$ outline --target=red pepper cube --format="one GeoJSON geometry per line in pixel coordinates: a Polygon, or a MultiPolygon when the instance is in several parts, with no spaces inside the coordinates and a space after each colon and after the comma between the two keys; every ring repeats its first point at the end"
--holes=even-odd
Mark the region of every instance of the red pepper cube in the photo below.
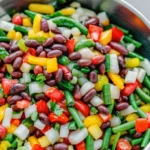
{"type": "Polygon", "coordinates": [[[135,128],[137,132],[145,132],[148,128],[148,119],[146,118],[140,118],[136,120],[135,124],[135,128]]]}
{"type": "Polygon", "coordinates": [[[6,103],[5,98],[0,98],[0,106],[5,104],[6,103]]]}
{"type": "Polygon", "coordinates": [[[119,29],[115,26],[112,28],[112,41],[119,42],[121,41],[124,35],[124,33],[119,29]]]}
{"type": "Polygon", "coordinates": [[[46,102],[44,100],[40,100],[40,101],[36,103],[37,111],[40,113],[49,114],[49,109],[46,102]]]}
{"type": "Polygon", "coordinates": [[[111,118],[111,114],[108,114],[100,113],[98,114],[100,118],[101,118],[103,122],[106,122],[110,120],[111,118]]]}
{"type": "Polygon", "coordinates": [[[96,55],[98,56],[94,56],[91,60],[92,64],[97,65],[102,63],[103,61],[104,63],[105,57],[104,55],[96,55]]]}
{"type": "Polygon", "coordinates": [[[74,52],[75,42],[75,40],[73,39],[69,40],[67,40],[66,46],[67,46],[69,53],[70,54],[74,52]]]}
{"type": "Polygon", "coordinates": [[[150,129],[150,113],[146,113],[148,118],[148,126],[150,129]]]}
{"type": "Polygon", "coordinates": [[[6,127],[5,129],[0,123],[0,138],[1,140],[4,139],[7,133],[6,127]]]}
{"type": "Polygon", "coordinates": [[[16,24],[17,25],[22,25],[23,21],[23,17],[20,15],[14,15],[12,19],[12,23],[16,24]]]}
{"type": "Polygon", "coordinates": [[[33,150],[46,150],[39,145],[39,144],[35,144],[32,149],[33,150]]]}

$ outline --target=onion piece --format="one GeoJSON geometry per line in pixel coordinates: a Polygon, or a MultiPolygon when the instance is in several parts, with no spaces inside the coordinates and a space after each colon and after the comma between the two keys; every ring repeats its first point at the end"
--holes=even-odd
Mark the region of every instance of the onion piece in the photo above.
{"type": "Polygon", "coordinates": [[[33,105],[31,105],[24,109],[26,110],[24,110],[25,116],[26,118],[30,117],[32,114],[33,113],[37,111],[36,106],[34,103],[33,105]]]}
{"type": "Polygon", "coordinates": [[[81,55],[82,57],[80,58],[85,59],[90,59],[96,55],[88,48],[84,48],[82,49],[81,49],[78,51],[81,55]]]}
{"type": "Polygon", "coordinates": [[[138,73],[134,71],[131,71],[129,70],[126,75],[125,78],[125,83],[135,83],[135,82],[137,78],[138,73]]]}
{"type": "Polygon", "coordinates": [[[107,16],[106,12],[100,12],[97,16],[100,22],[103,23],[107,21],[108,20],[109,20],[108,16],[107,16]]]}
{"type": "Polygon", "coordinates": [[[119,73],[119,68],[118,59],[116,54],[110,54],[110,71],[114,73],[118,73],[117,74],[119,73]]]}
{"type": "Polygon", "coordinates": [[[66,124],[62,125],[61,124],[60,131],[60,137],[63,138],[67,138],[69,134],[69,127],[68,129],[69,123],[66,124]]]}
{"type": "Polygon", "coordinates": [[[140,62],[140,66],[143,67],[148,75],[149,77],[150,75],[150,61],[147,59],[143,59],[145,60],[140,62]]]}
{"type": "Polygon", "coordinates": [[[34,122],[34,127],[35,127],[40,130],[43,130],[45,126],[44,122],[43,124],[38,118],[38,120],[34,122]]]}
{"type": "Polygon", "coordinates": [[[103,140],[99,139],[97,140],[95,140],[94,143],[94,150],[99,150],[102,146],[102,144],[103,140]]]}
{"type": "Polygon", "coordinates": [[[79,110],[78,113],[78,114],[81,120],[84,121],[85,117],[79,110]]]}
{"type": "Polygon", "coordinates": [[[29,142],[25,142],[24,146],[29,150],[32,150],[32,148],[29,142]]]}
{"type": "Polygon", "coordinates": [[[99,97],[98,96],[94,96],[91,100],[90,103],[94,106],[96,107],[102,104],[103,104],[103,100],[99,97]]]}
{"type": "Polygon", "coordinates": [[[43,90],[44,93],[51,87],[46,84],[44,84],[43,89],[43,90]]]}
{"type": "Polygon", "coordinates": [[[120,115],[122,116],[126,116],[132,113],[137,112],[130,104],[128,107],[129,108],[123,109],[125,110],[120,111],[120,115]]]}
{"type": "Polygon", "coordinates": [[[114,116],[114,118],[113,116],[110,120],[111,124],[111,127],[113,127],[117,126],[121,124],[121,121],[119,117],[114,116]]]}
{"type": "Polygon", "coordinates": [[[31,65],[30,65],[27,63],[22,63],[20,70],[25,73],[29,73],[31,69],[31,65]]]}
{"type": "Polygon", "coordinates": [[[14,29],[14,24],[12,24],[12,23],[1,20],[0,21],[0,29],[1,29],[5,31],[9,32],[9,31],[14,29]]]}
{"type": "Polygon", "coordinates": [[[134,44],[130,43],[129,42],[126,46],[128,51],[131,52],[133,52],[135,49],[136,48],[134,44]]]}
{"type": "Polygon", "coordinates": [[[31,81],[30,73],[23,73],[23,75],[22,75],[25,83],[30,83],[31,81]]]}
{"type": "Polygon", "coordinates": [[[146,71],[142,68],[140,68],[138,73],[137,78],[140,83],[142,83],[146,74],[146,71]]]}
{"type": "Polygon", "coordinates": [[[2,122],[2,126],[5,127],[10,127],[10,123],[12,116],[12,111],[13,113],[12,108],[6,108],[3,120],[2,122]]]}
{"type": "Polygon", "coordinates": [[[29,83],[29,90],[30,94],[38,93],[42,93],[43,91],[43,85],[42,85],[37,82],[31,82],[33,83],[29,83]]]}
{"type": "Polygon", "coordinates": [[[112,99],[119,99],[120,95],[120,89],[116,86],[112,84],[110,84],[110,88],[111,96],[112,99]]]}
{"type": "Polygon", "coordinates": [[[19,111],[21,112],[13,112],[12,115],[12,119],[20,119],[22,117],[23,111],[19,111]]]}

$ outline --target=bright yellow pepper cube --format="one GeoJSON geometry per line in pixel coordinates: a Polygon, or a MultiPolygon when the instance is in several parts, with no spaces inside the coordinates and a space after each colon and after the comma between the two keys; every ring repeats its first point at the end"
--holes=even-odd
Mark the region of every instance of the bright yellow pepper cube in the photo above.
{"type": "Polygon", "coordinates": [[[142,106],[141,105],[140,109],[145,112],[150,112],[150,104],[147,104],[142,106]]]}
{"type": "Polygon", "coordinates": [[[53,32],[49,31],[49,37],[53,38],[55,35],[53,32]]]}
{"type": "Polygon", "coordinates": [[[126,121],[129,122],[133,121],[139,118],[139,117],[136,113],[132,113],[134,114],[131,114],[126,117],[126,121]]]}
{"type": "Polygon", "coordinates": [[[112,50],[108,53],[111,54],[117,54],[115,55],[120,56],[120,53],[117,51],[113,49],[110,49],[112,50]]]}
{"type": "Polygon", "coordinates": [[[2,141],[0,145],[0,150],[7,150],[10,146],[11,148],[11,144],[7,141],[2,141]]]}
{"type": "Polygon", "coordinates": [[[4,117],[5,111],[8,106],[8,104],[6,104],[0,107],[0,123],[4,117]]]}
{"type": "Polygon", "coordinates": [[[38,142],[40,143],[41,147],[45,147],[44,148],[50,145],[51,144],[49,140],[48,140],[46,136],[41,136],[43,137],[38,138],[38,142]]]}
{"type": "Polygon", "coordinates": [[[54,58],[47,59],[47,72],[50,73],[54,72],[58,70],[58,66],[57,59],[56,57],[54,58]]]}
{"type": "Polygon", "coordinates": [[[11,39],[15,39],[14,38],[16,34],[15,30],[11,30],[7,33],[7,37],[11,39]]]}
{"type": "Polygon", "coordinates": [[[108,26],[110,24],[110,20],[108,19],[103,22],[102,23],[103,26],[108,26]]]}
{"type": "Polygon", "coordinates": [[[29,18],[24,18],[23,21],[23,26],[27,27],[31,27],[32,26],[31,19],[29,18]]]}
{"type": "Polygon", "coordinates": [[[28,139],[29,142],[32,147],[36,144],[40,144],[39,143],[38,139],[34,136],[30,136],[28,139]]]}
{"type": "Polygon", "coordinates": [[[29,39],[37,37],[36,36],[36,32],[35,34],[34,30],[30,30],[29,29],[28,34],[29,39]]]}
{"type": "Polygon", "coordinates": [[[92,125],[96,124],[100,127],[101,126],[103,122],[99,116],[97,115],[92,115],[87,117],[86,117],[84,121],[84,126],[88,128],[89,127],[92,125]]]}
{"type": "Polygon", "coordinates": [[[102,135],[103,132],[102,131],[98,125],[96,124],[92,125],[88,128],[88,131],[92,136],[95,140],[99,139],[102,135]]]}
{"type": "Polygon", "coordinates": [[[139,66],[140,65],[140,61],[139,58],[125,58],[125,63],[127,68],[134,68],[139,66]]]}
{"type": "Polygon", "coordinates": [[[36,14],[36,15],[33,22],[33,28],[34,32],[39,32],[41,29],[41,23],[42,15],[38,14],[36,14]]]}
{"type": "Polygon", "coordinates": [[[13,68],[11,64],[6,64],[7,71],[11,74],[13,70],[13,68]]]}
{"type": "Polygon", "coordinates": [[[66,8],[65,8],[61,10],[62,15],[69,16],[75,13],[75,9],[70,7],[66,8]]]}
{"type": "Polygon", "coordinates": [[[10,133],[14,133],[17,127],[18,126],[13,125],[12,123],[8,129],[7,127],[7,132],[10,133]]]}
{"type": "Polygon", "coordinates": [[[37,39],[39,37],[41,37],[49,38],[49,32],[46,33],[42,31],[38,32],[36,34],[37,39]]]}
{"type": "Polygon", "coordinates": [[[17,40],[23,39],[22,38],[22,34],[20,32],[16,32],[14,39],[17,40]]]}

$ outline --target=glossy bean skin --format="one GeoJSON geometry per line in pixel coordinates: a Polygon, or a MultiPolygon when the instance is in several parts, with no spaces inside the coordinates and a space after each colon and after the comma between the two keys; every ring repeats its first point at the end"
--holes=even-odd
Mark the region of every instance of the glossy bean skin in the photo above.
{"type": "Polygon", "coordinates": [[[69,58],[71,61],[75,61],[81,59],[81,54],[78,52],[74,52],[69,55],[69,58]]]}
{"type": "Polygon", "coordinates": [[[12,77],[12,78],[17,79],[21,78],[22,74],[21,71],[14,71],[11,73],[12,77]]]}
{"type": "Polygon", "coordinates": [[[68,145],[64,143],[58,143],[54,145],[54,150],[68,150],[68,145]]]}
{"type": "Polygon", "coordinates": [[[71,81],[73,78],[71,71],[70,73],[64,74],[64,78],[68,81],[71,81]]]}
{"type": "Polygon", "coordinates": [[[119,74],[122,78],[126,78],[125,77],[128,71],[128,69],[122,69],[119,73],[119,74]]]}
{"type": "Polygon", "coordinates": [[[64,44],[67,42],[67,38],[61,34],[56,34],[54,37],[54,41],[57,43],[64,44]]]}
{"type": "Polygon", "coordinates": [[[0,73],[4,73],[8,70],[7,69],[5,64],[1,66],[0,69],[0,73]]]}
{"type": "Polygon", "coordinates": [[[46,150],[53,150],[52,146],[49,146],[44,149],[46,150]]]}
{"type": "Polygon", "coordinates": [[[18,108],[16,104],[12,104],[14,105],[11,105],[11,107],[13,110],[13,111],[17,112],[21,110],[22,109],[18,108]]]}
{"type": "Polygon", "coordinates": [[[41,30],[45,31],[43,32],[48,32],[49,31],[49,27],[46,19],[44,18],[42,18],[41,21],[41,30]]]}
{"type": "Polygon", "coordinates": [[[80,92],[80,86],[77,84],[76,83],[73,94],[74,99],[81,99],[82,97],[81,93],[80,92]]]}
{"type": "Polygon", "coordinates": [[[18,45],[12,45],[10,48],[11,53],[12,52],[15,52],[19,50],[19,49],[18,45]]]}
{"type": "Polygon", "coordinates": [[[37,129],[35,132],[36,139],[37,138],[39,138],[43,136],[43,133],[39,130],[37,129]]]}
{"type": "Polygon", "coordinates": [[[62,55],[62,51],[58,50],[55,50],[48,52],[47,55],[48,58],[59,57],[62,55]]]}
{"type": "Polygon", "coordinates": [[[25,44],[27,47],[36,48],[41,45],[37,42],[39,41],[33,40],[27,40],[25,43],[25,44]]]}
{"type": "Polygon", "coordinates": [[[38,101],[42,99],[43,100],[47,102],[49,99],[44,93],[40,93],[35,95],[35,100],[38,101]]]}
{"type": "Polygon", "coordinates": [[[30,95],[26,92],[23,92],[20,94],[22,98],[23,99],[31,101],[31,99],[30,95]]]}
{"type": "Polygon", "coordinates": [[[52,73],[48,73],[45,69],[43,72],[44,76],[45,74],[46,80],[50,80],[52,77],[52,73]]]}
{"type": "Polygon", "coordinates": [[[36,52],[37,57],[44,49],[43,50],[43,46],[39,46],[38,48],[37,46],[36,52]]]}
{"type": "Polygon", "coordinates": [[[53,80],[46,81],[46,84],[50,86],[55,86],[56,85],[56,81],[52,79],[53,80]]]}
{"type": "Polygon", "coordinates": [[[18,101],[22,100],[22,97],[18,95],[15,95],[13,96],[6,101],[11,105],[14,104],[18,101]]]}
{"type": "Polygon", "coordinates": [[[43,68],[41,66],[37,65],[35,66],[33,71],[35,75],[37,75],[43,73],[43,68]]]}
{"type": "Polygon", "coordinates": [[[122,55],[120,56],[118,56],[119,65],[123,68],[127,67],[125,65],[125,61],[122,55]]]}
{"type": "Polygon", "coordinates": [[[96,90],[95,89],[91,89],[83,98],[83,102],[87,103],[88,102],[95,96],[96,92],[96,90]]]}
{"type": "Polygon", "coordinates": [[[51,51],[53,51],[49,48],[45,48],[44,51],[47,53],[51,51]]]}
{"type": "Polygon", "coordinates": [[[98,106],[97,108],[100,113],[109,114],[109,111],[106,106],[102,105],[98,106]]]}
{"type": "Polygon", "coordinates": [[[43,113],[39,113],[39,118],[41,121],[42,122],[47,125],[49,124],[49,118],[47,117],[48,116],[43,113]]]}
{"type": "Polygon", "coordinates": [[[106,67],[104,63],[103,63],[99,65],[99,70],[100,74],[104,75],[106,71],[106,67]]]}
{"type": "Polygon", "coordinates": [[[91,65],[91,61],[86,59],[81,59],[77,61],[78,66],[83,67],[87,67],[91,65]]]}
{"type": "Polygon", "coordinates": [[[3,62],[1,58],[0,61],[0,66],[2,66],[3,62]]]}
{"type": "Polygon", "coordinates": [[[26,89],[26,85],[18,83],[14,84],[10,89],[10,94],[14,95],[17,94],[21,93],[22,92],[26,89]]]}
{"type": "Polygon", "coordinates": [[[101,125],[101,129],[103,130],[108,128],[108,126],[109,128],[111,124],[109,120],[108,122],[106,122],[101,125]]]}
{"type": "Polygon", "coordinates": [[[62,32],[58,29],[60,28],[54,27],[56,28],[52,28],[51,31],[56,34],[61,34],[62,32]]]}
{"type": "Polygon", "coordinates": [[[141,146],[139,145],[134,145],[133,147],[132,145],[132,150],[141,150],[141,146]]]}
{"type": "Polygon", "coordinates": [[[97,72],[96,74],[93,70],[91,73],[90,71],[89,77],[90,81],[94,83],[97,83],[98,81],[98,77],[97,72]]]}
{"type": "Polygon", "coordinates": [[[48,47],[52,45],[54,43],[54,39],[52,38],[48,38],[43,44],[44,47],[48,47]]]}
{"type": "Polygon", "coordinates": [[[50,48],[53,50],[59,50],[63,52],[64,53],[66,53],[68,50],[66,46],[61,44],[52,44],[54,45],[50,48]]]}
{"type": "Polygon", "coordinates": [[[11,49],[10,48],[10,45],[9,44],[4,42],[0,42],[0,46],[6,49],[7,50],[11,49]]]}
{"type": "Polygon", "coordinates": [[[46,54],[47,55],[45,51],[42,51],[39,55],[38,57],[45,58],[46,58],[46,54]]]}
{"type": "Polygon", "coordinates": [[[133,136],[133,138],[140,138],[143,134],[139,132],[135,132],[133,136]]]}
{"type": "Polygon", "coordinates": [[[99,19],[96,17],[92,17],[88,19],[84,24],[88,29],[89,25],[99,25],[99,19]]]}
{"type": "Polygon", "coordinates": [[[126,102],[122,102],[120,103],[119,103],[115,106],[116,110],[120,111],[126,109],[129,105],[130,104],[126,102]]]}
{"type": "Polygon", "coordinates": [[[96,69],[96,65],[92,64],[89,66],[91,70],[92,70],[96,69]]]}
{"type": "Polygon", "coordinates": [[[21,66],[23,61],[22,57],[18,57],[14,60],[13,65],[13,69],[15,70],[19,70],[21,66]]]}
{"type": "Polygon", "coordinates": [[[103,54],[106,54],[110,52],[111,48],[111,47],[107,45],[108,46],[104,46],[98,42],[95,42],[95,46],[96,50],[97,50],[103,54]]]}
{"type": "Polygon", "coordinates": [[[55,80],[56,82],[60,82],[61,81],[63,77],[63,73],[62,69],[59,68],[56,73],[55,76],[55,80]]]}

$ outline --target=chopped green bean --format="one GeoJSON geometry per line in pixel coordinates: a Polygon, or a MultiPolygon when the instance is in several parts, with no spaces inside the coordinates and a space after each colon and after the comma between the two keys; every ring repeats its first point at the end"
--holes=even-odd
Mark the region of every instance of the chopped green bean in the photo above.
{"type": "Polygon", "coordinates": [[[113,103],[112,102],[110,92],[110,84],[108,83],[107,85],[106,83],[103,87],[103,91],[104,103],[105,105],[109,105],[113,103]]]}
{"type": "Polygon", "coordinates": [[[74,104],[74,99],[72,95],[69,91],[64,91],[65,96],[67,104],[67,106],[73,106],[74,104]]]}
{"type": "Polygon", "coordinates": [[[144,138],[137,138],[139,139],[135,139],[131,140],[131,142],[132,146],[136,145],[141,144],[141,143],[143,139],[144,138]]]}
{"type": "Polygon", "coordinates": [[[145,132],[141,145],[141,147],[146,147],[150,140],[150,129],[149,129],[145,132]]]}
{"type": "Polygon", "coordinates": [[[94,141],[93,137],[89,134],[88,135],[86,138],[86,150],[94,150],[94,141]]]}
{"type": "Polygon", "coordinates": [[[113,143],[112,150],[115,150],[117,145],[117,143],[121,135],[121,133],[119,131],[115,136],[115,138],[113,143]]]}

